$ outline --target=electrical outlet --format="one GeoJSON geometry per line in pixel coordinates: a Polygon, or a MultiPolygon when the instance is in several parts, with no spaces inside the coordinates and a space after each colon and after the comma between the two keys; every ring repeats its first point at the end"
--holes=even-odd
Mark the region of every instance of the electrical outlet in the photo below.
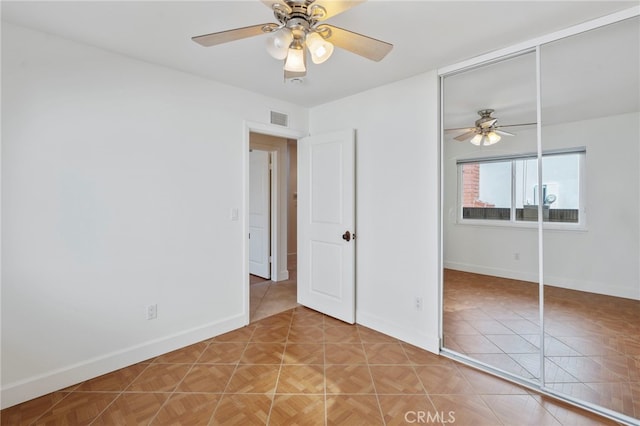
{"type": "Polygon", "coordinates": [[[422,309],[422,298],[420,297],[416,297],[415,300],[415,309],[419,311],[423,310],[422,309]]]}
{"type": "Polygon", "coordinates": [[[157,304],[150,304],[152,305],[148,305],[146,309],[146,316],[147,320],[152,320],[157,318],[157,304]]]}

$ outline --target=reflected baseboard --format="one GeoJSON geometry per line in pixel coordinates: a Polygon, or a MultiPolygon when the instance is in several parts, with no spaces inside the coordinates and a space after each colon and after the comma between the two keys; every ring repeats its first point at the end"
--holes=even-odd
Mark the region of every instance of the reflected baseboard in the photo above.
{"type": "Polygon", "coordinates": [[[479,265],[455,262],[444,262],[443,267],[447,269],[484,275],[494,276],[498,277],[530,282],[537,283],[538,279],[537,269],[532,273],[528,273],[524,271],[499,268],[490,267],[479,265]]]}

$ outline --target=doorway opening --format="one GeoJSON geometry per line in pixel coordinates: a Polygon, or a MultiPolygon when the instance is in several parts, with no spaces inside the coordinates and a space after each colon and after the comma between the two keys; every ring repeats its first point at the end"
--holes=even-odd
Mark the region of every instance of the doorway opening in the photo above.
{"type": "Polygon", "coordinates": [[[249,133],[250,158],[249,163],[249,321],[252,322],[298,306],[297,297],[297,141],[289,138],[254,132],[249,133]]]}

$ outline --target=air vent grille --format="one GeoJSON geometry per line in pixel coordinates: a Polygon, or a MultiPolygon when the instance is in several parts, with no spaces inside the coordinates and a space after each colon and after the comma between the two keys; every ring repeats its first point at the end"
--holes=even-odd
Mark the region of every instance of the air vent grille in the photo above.
{"type": "Polygon", "coordinates": [[[288,115],[286,114],[274,111],[270,111],[270,123],[276,125],[287,127],[288,125],[288,115]]]}

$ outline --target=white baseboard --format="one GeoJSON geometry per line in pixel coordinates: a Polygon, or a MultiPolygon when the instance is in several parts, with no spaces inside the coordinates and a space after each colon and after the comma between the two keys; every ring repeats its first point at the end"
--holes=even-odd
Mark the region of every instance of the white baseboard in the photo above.
{"type": "Polygon", "coordinates": [[[429,335],[414,329],[409,329],[405,326],[393,323],[387,320],[365,312],[356,311],[356,322],[361,325],[368,327],[382,333],[393,337],[433,353],[438,354],[440,349],[439,344],[439,337],[436,335],[429,335]]]}
{"type": "Polygon", "coordinates": [[[533,273],[522,271],[490,267],[479,265],[456,262],[444,262],[443,266],[446,269],[451,269],[460,271],[493,276],[524,281],[530,281],[536,283],[538,282],[538,277],[537,270],[533,273]]]}
{"type": "Polygon", "coordinates": [[[604,295],[605,295],[636,300],[640,300],[640,288],[624,287],[615,284],[615,279],[608,283],[580,280],[556,276],[549,276],[545,278],[545,284],[556,287],[604,295]]]}
{"type": "Polygon", "coordinates": [[[281,270],[279,275],[282,277],[282,281],[290,279],[289,278],[289,272],[286,268],[285,270],[281,270]]]}
{"type": "Polygon", "coordinates": [[[178,333],[149,341],[69,366],[13,383],[9,383],[0,390],[0,408],[6,408],[47,394],[99,376],[157,356],[216,336],[244,326],[246,322],[246,315],[242,314],[178,333]]]}
{"type": "MultiPolygon", "coordinates": [[[[614,283],[606,283],[576,279],[558,276],[545,275],[545,284],[556,287],[605,295],[636,300],[640,300],[640,289],[632,287],[619,286],[614,283]]],[[[495,276],[505,278],[525,281],[529,281],[533,283],[538,283],[538,273],[534,273],[475,265],[456,262],[444,262],[444,268],[466,272],[495,276]]]]}

